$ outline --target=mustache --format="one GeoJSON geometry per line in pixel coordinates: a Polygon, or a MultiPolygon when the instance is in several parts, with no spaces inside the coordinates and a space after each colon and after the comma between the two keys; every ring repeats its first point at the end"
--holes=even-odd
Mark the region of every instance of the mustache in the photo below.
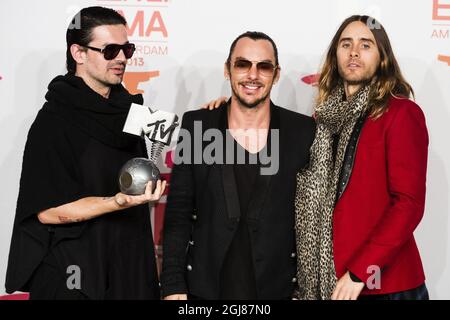
{"type": "Polygon", "coordinates": [[[360,60],[351,59],[347,61],[347,64],[349,64],[353,63],[361,66],[363,65],[360,60]]]}
{"type": "Polygon", "coordinates": [[[244,81],[239,83],[242,85],[258,86],[263,86],[263,84],[261,82],[257,81],[244,81]]]}
{"type": "Polygon", "coordinates": [[[115,63],[110,65],[109,68],[121,67],[124,68],[126,67],[126,63],[121,63],[120,61],[119,63],[115,63]]]}

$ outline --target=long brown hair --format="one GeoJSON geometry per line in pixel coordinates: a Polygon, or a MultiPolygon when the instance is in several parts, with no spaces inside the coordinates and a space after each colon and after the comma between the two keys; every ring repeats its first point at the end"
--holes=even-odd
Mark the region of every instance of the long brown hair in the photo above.
{"type": "Polygon", "coordinates": [[[411,86],[404,78],[393,52],[387,33],[381,24],[375,19],[369,16],[363,15],[353,15],[343,22],[334,36],[328,49],[325,60],[321,70],[319,81],[319,92],[317,104],[323,103],[340,82],[341,78],[338,72],[337,59],[337,48],[341,34],[348,25],[353,22],[358,21],[365,23],[371,31],[377,44],[380,56],[380,63],[375,74],[370,83],[372,87],[369,99],[369,108],[370,116],[375,119],[381,116],[387,109],[388,101],[391,96],[407,98],[414,97],[414,92],[411,86]]]}

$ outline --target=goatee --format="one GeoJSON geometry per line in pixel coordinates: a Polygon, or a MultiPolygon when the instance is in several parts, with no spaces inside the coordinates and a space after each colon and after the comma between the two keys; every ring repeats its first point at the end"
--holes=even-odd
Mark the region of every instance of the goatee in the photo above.
{"type": "Polygon", "coordinates": [[[235,91],[233,87],[232,88],[233,94],[241,105],[249,109],[252,109],[256,107],[266,100],[270,94],[268,93],[264,96],[251,103],[250,103],[246,101],[235,91]]]}

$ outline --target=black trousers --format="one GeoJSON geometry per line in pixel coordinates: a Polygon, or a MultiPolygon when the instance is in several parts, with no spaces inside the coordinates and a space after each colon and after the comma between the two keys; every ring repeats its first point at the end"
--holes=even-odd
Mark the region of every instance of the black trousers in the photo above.
{"type": "Polygon", "coordinates": [[[54,256],[50,253],[42,262],[33,275],[30,285],[30,300],[85,300],[88,298],[78,290],[74,289],[72,290],[67,287],[67,279],[61,271],[54,256]]]}
{"type": "Polygon", "coordinates": [[[53,229],[49,226],[50,237],[48,247],[49,252],[35,271],[29,282],[29,300],[86,300],[89,298],[80,292],[82,291],[69,289],[67,285],[67,276],[59,265],[56,258],[51,251],[51,246],[54,234],[53,229]]]}
{"type": "Polygon", "coordinates": [[[409,290],[393,293],[388,294],[372,295],[363,295],[358,298],[358,300],[429,300],[429,296],[428,291],[425,284],[423,284],[416,288],[409,290]]]}

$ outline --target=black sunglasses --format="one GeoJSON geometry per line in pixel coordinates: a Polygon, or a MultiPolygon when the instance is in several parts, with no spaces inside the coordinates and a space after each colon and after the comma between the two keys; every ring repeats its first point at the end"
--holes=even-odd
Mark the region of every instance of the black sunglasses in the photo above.
{"type": "Polygon", "coordinates": [[[268,61],[252,61],[245,59],[237,59],[234,63],[233,65],[234,69],[237,73],[247,73],[252,67],[255,62],[257,69],[262,75],[269,76],[273,75],[274,71],[279,66],[275,66],[272,62],[268,61]]]}
{"type": "Polygon", "coordinates": [[[130,59],[133,55],[135,51],[135,44],[131,43],[127,43],[122,45],[116,44],[109,44],[105,46],[106,47],[102,49],[89,46],[82,46],[84,47],[92,50],[97,51],[103,54],[105,59],[107,60],[111,60],[115,58],[116,58],[120,51],[121,50],[123,50],[126,59],[130,59]]]}

